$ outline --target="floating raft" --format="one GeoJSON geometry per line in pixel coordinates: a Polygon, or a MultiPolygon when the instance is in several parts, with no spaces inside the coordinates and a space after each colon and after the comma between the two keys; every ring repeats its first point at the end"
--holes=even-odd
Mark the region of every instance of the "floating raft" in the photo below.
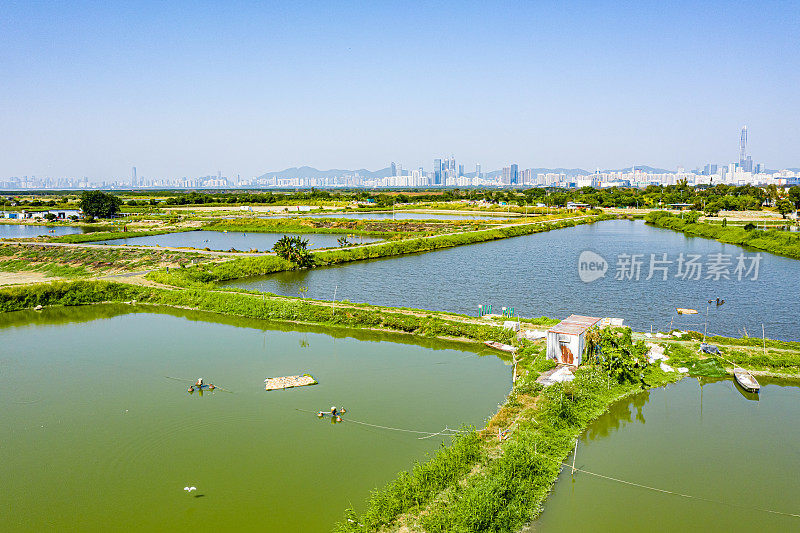
{"type": "Polygon", "coordinates": [[[318,384],[315,378],[309,374],[300,375],[279,377],[271,377],[264,380],[265,384],[265,390],[269,391],[274,390],[280,390],[297,387],[314,385],[318,384]]]}

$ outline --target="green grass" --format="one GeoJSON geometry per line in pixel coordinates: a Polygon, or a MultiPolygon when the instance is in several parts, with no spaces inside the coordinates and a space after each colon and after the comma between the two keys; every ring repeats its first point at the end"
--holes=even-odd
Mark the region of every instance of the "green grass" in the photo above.
{"type": "Polygon", "coordinates": [[[346,234],[392,238],[403,238],[440,233],[478,230],[487,225],[468,221],[404,220],[395,221],[387,220],[358,220],[343,218],[296,218],[214,220],[203,225],[203,229],[216,231],[257,232],[346,234]]]}
{"type": "Polygon", "coordinates": [[[111,271],[136,271],[157,268],[165,264],[176,266],[212,260],[213,256],[189,252],[147,248],[137,249],[130,249],[115,247],[90,247],[50,246],[27,244],[0,244],[0,270],[11,271],[38,271],[52,276],[69,277],[89,276],[111,271]]]}
{"type": "MultiPolygon", "coordinates": [[[[533,387],[525,378],[519,379],[503,410],[520,405],[517,398],[524,390],[538,395],[538,408],[526,413],[519,421],[508,440],[495,451],[488,453],[494,445],[494,439],[481,440],[482,448],[461,459],[454,453],[452,464],[443,458],[444,451],[431,460],[431,468],[444,473],[439,476],[425,476],[426,471],[417,465],[409,472],[404,472],[384,489],[374,492],[367,504],[367,509],[360,515],[349,508],[334,530],[338,533],[360,533],[396,530],[401,522],[412,530],[423,530],[429,533],[444,533],[513,532],[537,516],[560,470],[560,463],[566,460],[577,438],[589,423],[607,410],[612,403],[641,390],[640,385],[610,383],[605,373],[594,367],[581,367],[573,382],[555,385],[543,390],[539,386],[533,387]],[[457,473],[475,470],[475,474],[458,477],[457,473]]],[[[646,369],[645,378],[649,386],[659,386],[676,379],[675,374],[667,375],[655,366],[646,369]]]]}
{"type": "Polygon", "coordinates": [[[11,311],[42,305],[72,305],[135,299],[150,303],[193,308],[243,317],[276,321],[308,323],[338,327],[368,328],[408,333],[420,336],[465,339],[480,341],[491,339],[511,343],[514,333],[491,325],[467,323],[433,315],[420,316],[388,308],[366,307],[337,307],[334,313],[332,302],[324,302],[285,298],[273,298],[245,293],[212,291],[192,289],[186,290],[169,290],[151,287],[140,287],[119,283],[80,281],[33,285],[0,290],[0,311],[11,311]]]}
{"type": "Polygon", "coordinates": [[[72,278],[87,277],[93,275],[83,267],[75,267],[64,265],[49,263],[31,262],[20,259],[12,259],[10,260],[0,261],[0,271],[11,272],[29,271],[41,273],[49,277],[65,277],[72,278]]]}
{"type": "Polygon", "coordinates": [[[800,235],[778,230],[746,230],[742,227],[726,226],[697,222],[692,223],[672,214],[661,211],[656,211],[648,214],[645,218],[647,223],[655,226],[682,232],[688,235],[718,240],[720,242],[748,247],[791,258],[800,259],[800,235]]]}

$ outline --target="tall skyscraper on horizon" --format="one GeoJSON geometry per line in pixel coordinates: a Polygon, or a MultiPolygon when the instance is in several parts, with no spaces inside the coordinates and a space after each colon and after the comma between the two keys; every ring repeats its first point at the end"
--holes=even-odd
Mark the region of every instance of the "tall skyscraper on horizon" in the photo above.
{"type": "Polygon", "coordinates": [[[502,185],[515,186],[519,184],[519,173],[517,164],[512,164],[509,166],[503,168],[501,181],[502,185]]]}
{"type": "Polygon", "coordinates": [[[433,185],[442,185],[442,159],[435,159],[433,169],[433,185]]]}
{"type": "Polygon", "coordinates": [[[744,126],[741,131],[740,140],[740,154],[739,167],[742,172],[753,172],[753,165],[752,158],[747,155],[747,126],[744,126]]]}
{"type": "Polygon", "coordinates": [[[137,180],[137,171],[135,166],[133,167],[132,168],[132,179],[131,183],[132,187],[136,187],[138,185],[137,180]]]}
{"type": "Polygon", "coordinates": [[[397,176],[397,167],[395,163],[396,162],[391,162],[391,166],[390,164],[391,170],[391,176],[397,176]]]}
{"type": "Polygon", "coordinates": [[[745,161],[746,157],[747,132],[747,127],[748,126],[744,125],[741,131],[740,140],[740,166],[745,161]]]}

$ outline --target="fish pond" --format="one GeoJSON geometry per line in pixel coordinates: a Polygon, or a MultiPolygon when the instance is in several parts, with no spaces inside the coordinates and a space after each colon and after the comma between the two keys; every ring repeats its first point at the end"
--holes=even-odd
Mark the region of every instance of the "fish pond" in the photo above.
{"type": "Polygon", "coordinates": [[[267,216],[263,216],[258,218],[278,218],[287,217],[310,218],[351,218],[363,220],[482,220],[506,220],[515,216],[500,213],[496,214],[477,213],[467,212],[463,214],[445,213],[434,213],[399,211],[393,212],[368,212],[344,211],[333,213],[284,213],[267,216]]]}
{"type": "Polygon", "coordinates": [[[46,235],[57,236],[80,233],[86,233],[91,231],[91,228],[72,226],[65,226],[59,225],[49,226],[26,224],[0,224],[0,238],[7,238],[11,239],[18,238],[28,238],[46,235]]]}
{"type": "Polygon", "coordinates": [[[71,530],[76,531],[153,531],[201,528],[228,531],[328,531],[352,503],[359,509],[372,489],[393,480],[398,472],[436,451],[446,438],[429,434],[469,424],[481,427],[510,389],[511,368],[493,354],[481,357],[476,346],[343,329],[292,329],[252,320],[148,306],[102,305],[0,314],[0,406],[1,479],[0,510],[3,531],[71,530]],[[263,390],[265,377],[312,373],[319,385],[268,392],[263,390]],[[332,405],[348,409],[341,424],[315,416],[332,405]],[[188,394],[187,387],[199,376],[219,387],[212,392],[188,394]]]}
{"type": "Polygon", "coordinates": [[[725,532],[758,529],[764,531],[797,531],[800,527],[800,476],[800,456],[796,446],[800,438],[800,387],[761,378],[762,388],[759,401],[753,401],[731,380],[699,382],[688,378],[675,385],[642,393],[615,405],[591,425],[580,439],[575,465],[580,470],[572,476],[570,467],[564,468],[537,521],[524,530],[528,533],[595,531],[602,532],[679,531],[725,532]]]}
{"type": "Polygon", "coordinates": [[[491,304],[496,314],[503,306],[515,308],[516,315],[564,318],[571,314],[624,318],[626,324],[640,331],[666,331],[672,327],[704,331],[708,304],[708,333],[735,336],[761,336],[763,322],[767,338],[800,340],[800,304],[796,287],[800,274],[800,261],[645,225],[642,221],[613,220],[530,235],[440,250],[435,252],[394,257],[232,281],[227,285],[287,295],[296,295],[300,286],[307,286],[309,297],[330,300],[336,290],[337,300],[475,314],[479,305],[491,304]],[[587,262],[596,269],[605,265],[606,272],[592,279],[600,270],[579,270],[579,257],[589,251],[587,262]],[[676,315],[676,308],[697,309],[698,315],[676,315]],[[687,262],[694,256],[701,268],[687,272],[687,262]],[[738,256],[743,256],[744,270],[737,275],[738,256]],[[713,268],[715,260],[729,261],[728,266],[713,268]],[[717,298],[726,302],[717,306],[717,298]]]}
{"type": "MultiPolygon", "coordinates": [[[[126,245],[139,245],[169,247],[188,247],[200,249],[208,248],[212,250],[226,250],[233,249],[245,251],[256,249],[262,251],[269,251],[277,241],[287,233],[264,233],[196,230],[191,231],[99,241],[91,244],[126,245]]],[[[344,235],[338,234],[287,234],[291,236],[298,236],[309,241],[309,248],[321,248],[338,247],[338,239],[344,235]]],[[[374,242],[381,239],[372,237],[350,236],[347,240],[355,244],[374,242]]]]}

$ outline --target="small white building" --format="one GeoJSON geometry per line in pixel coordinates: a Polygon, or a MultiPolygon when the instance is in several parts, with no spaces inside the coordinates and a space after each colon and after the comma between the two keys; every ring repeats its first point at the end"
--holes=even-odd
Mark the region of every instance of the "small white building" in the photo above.
{"type": "Polygon", "coordinates": [[[577,366],[581,364],[585,345],[585,333],[600,322],[600,318],[576,315],[570,315],[569,317],[547,331],[547,348],[546,357],[560,364],[565,364],[577,366]]]}

